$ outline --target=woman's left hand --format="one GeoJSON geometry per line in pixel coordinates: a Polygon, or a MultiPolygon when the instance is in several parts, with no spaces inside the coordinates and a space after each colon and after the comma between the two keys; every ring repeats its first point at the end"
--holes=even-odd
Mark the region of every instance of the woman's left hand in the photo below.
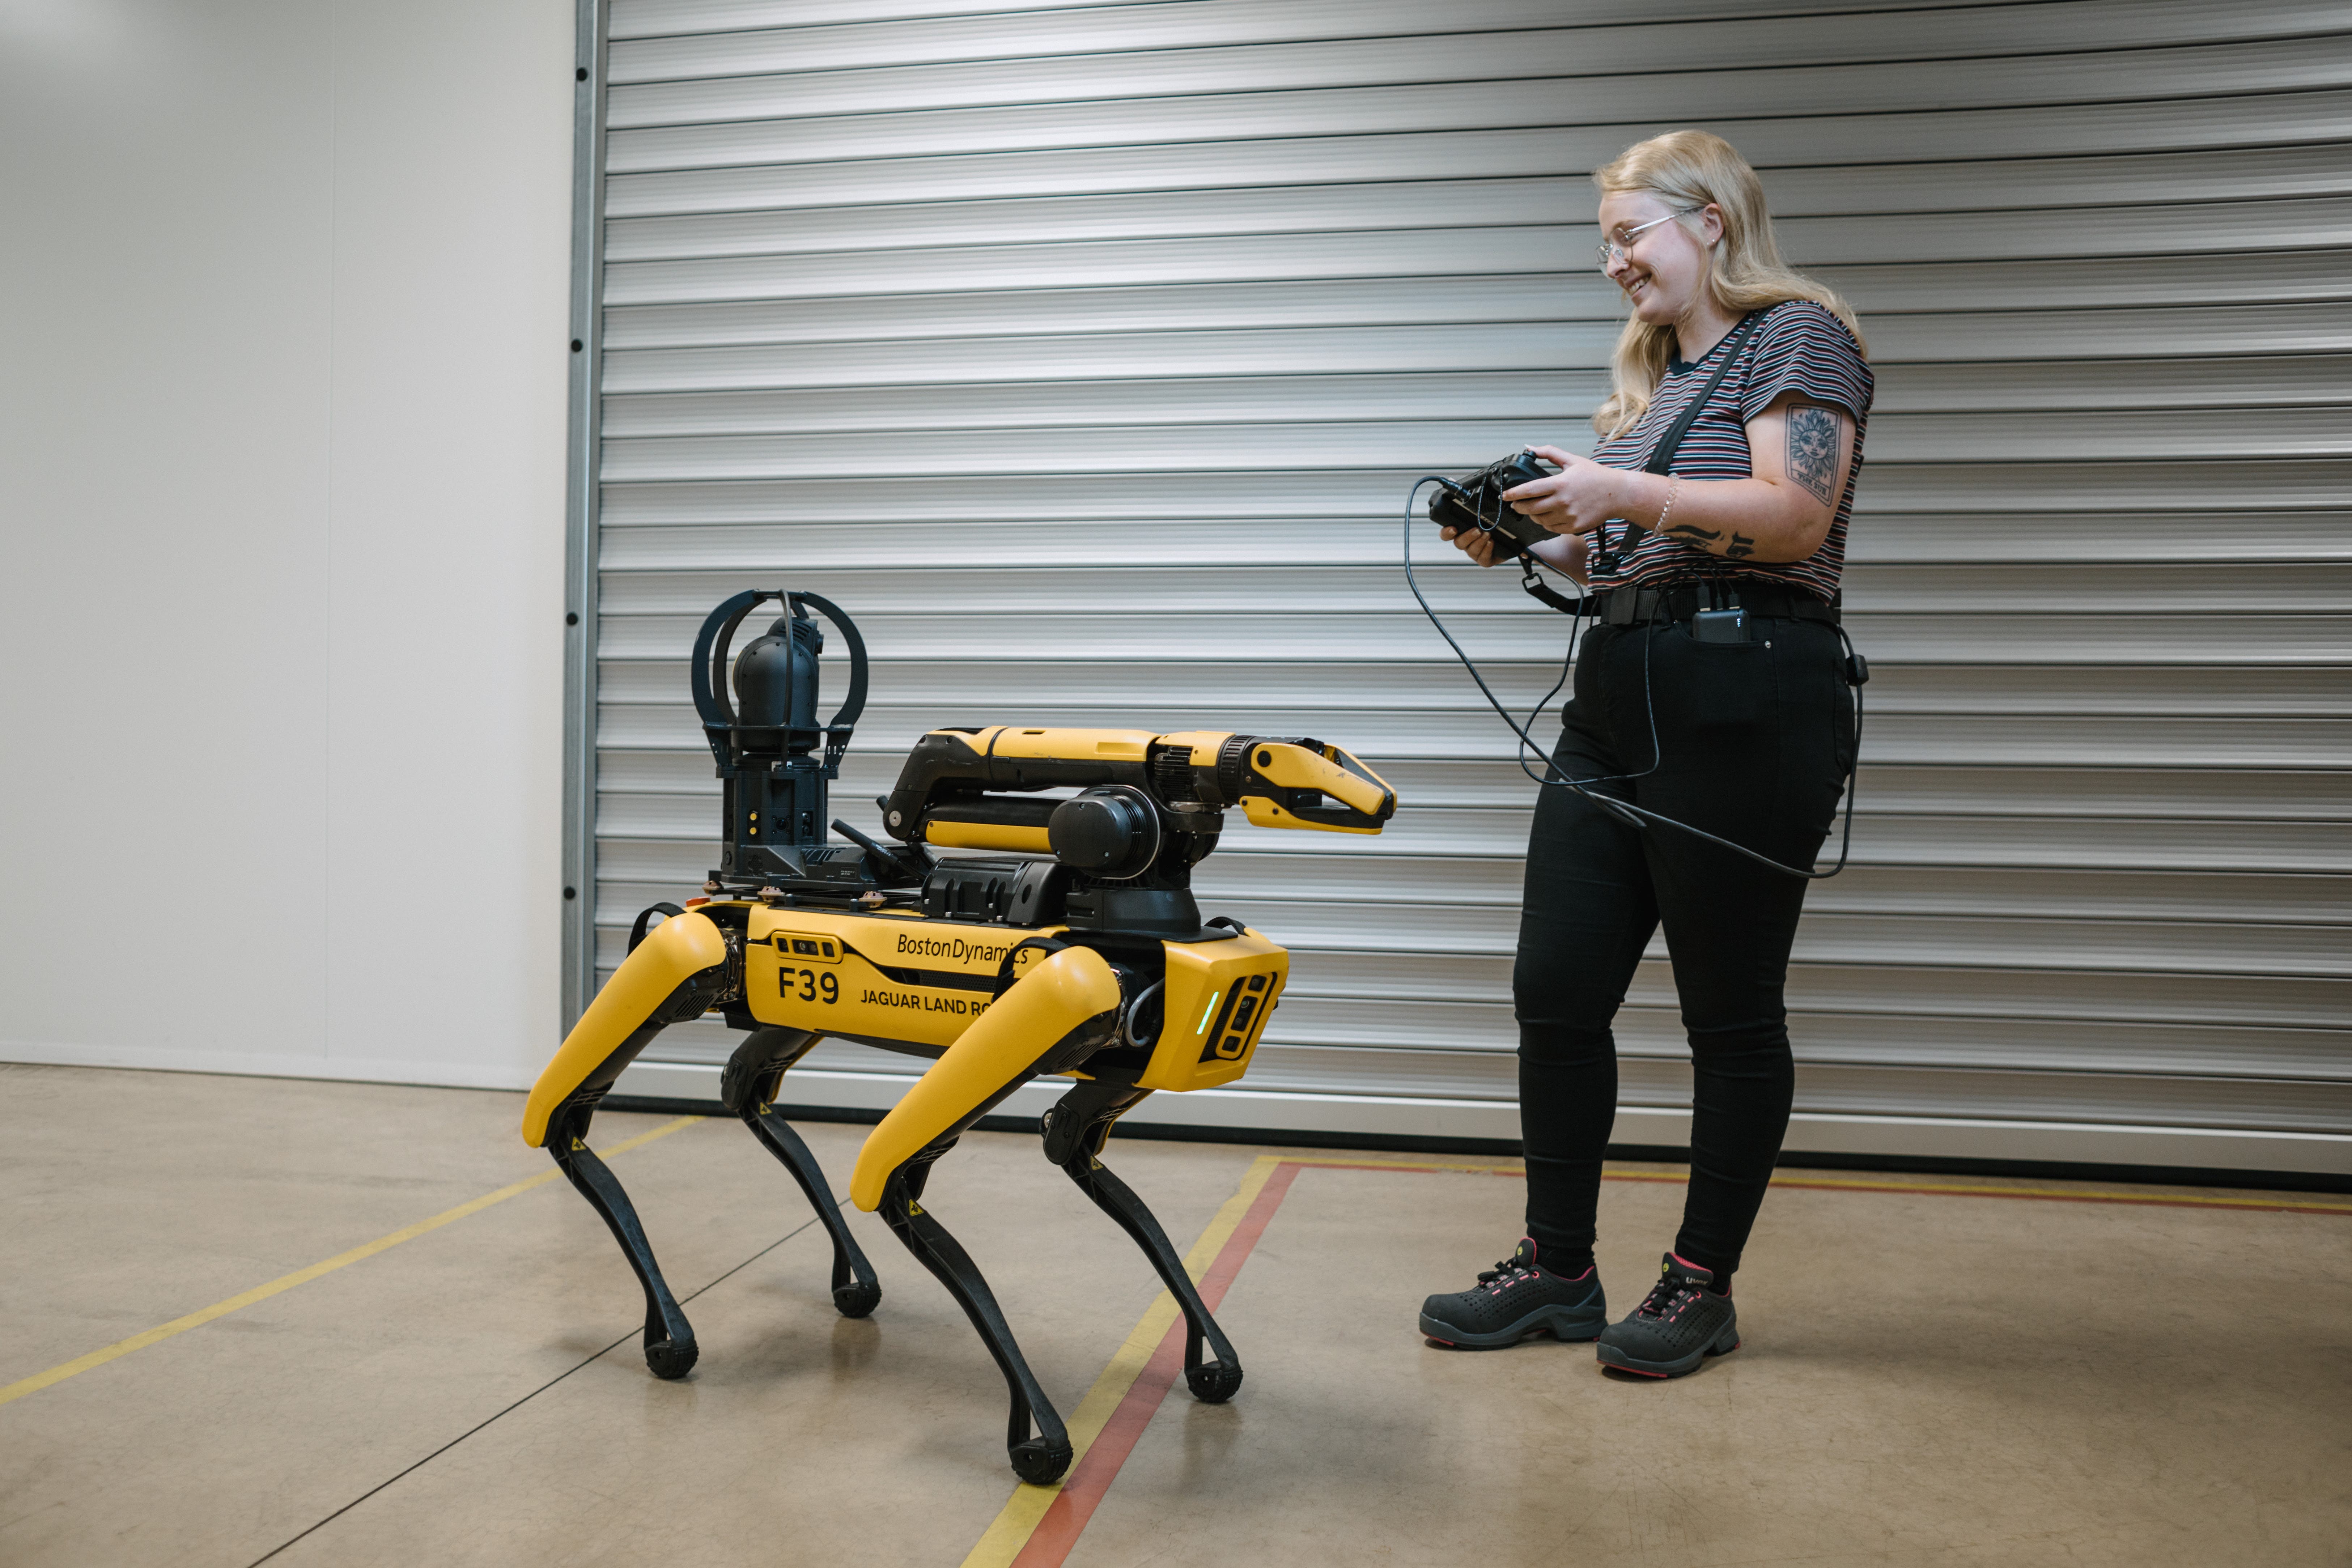
{"type": "Polygon", "coordinates": [[[1587,535],[1610,519],[1623,514],[1618,486],[1624,476],[1619,471],[1549,446],[1529,448],[1533,455],[1560,468],[1560,472],[1505,492],[1503,498],[1517,511],[1554,532],[1574,536],[1587,535]]]}

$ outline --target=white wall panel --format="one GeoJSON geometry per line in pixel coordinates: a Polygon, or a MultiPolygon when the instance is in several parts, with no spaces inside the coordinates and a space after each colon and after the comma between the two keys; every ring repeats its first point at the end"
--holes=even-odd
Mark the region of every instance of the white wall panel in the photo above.
{"type": "Polygon", "coordinates": [[[0,722],[9,773],[0,826],[0,1058],[519,1088],[544,1059],[561,1021],[562,586],[569,138],[574,21],[567,0],[403,5],[120,2],[8,8],[0,34],[0,722]],[[159,934],[134,931],[119,910],[133,890],[159,934]]]}

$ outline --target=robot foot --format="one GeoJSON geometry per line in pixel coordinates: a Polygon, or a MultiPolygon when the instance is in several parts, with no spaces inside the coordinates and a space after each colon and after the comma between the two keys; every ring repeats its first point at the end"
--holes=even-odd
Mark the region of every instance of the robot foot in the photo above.
{"type": "Polygon", "coordinates": [[[1040,1436],[1013,1444],[1009,1450],[1011,1465],[1021,1480],[1031,1485],[1050,1485],[1061,1479],[1073,1462],[1073,1447],[1067,1439],[1052,1440],[1040,1436]]]}
{"type": "Polygon", "coordinates": [[[1191,1393],[1203,1403],[1221,1404],[1230,1400],[1242,1384],[1244,1373],[1238,1364],[1219,1361],[1188,1367],[1186,1371],[1187,1386],[1191,1393]]]}
{"type": "Polygon", "coordinates": [[[878,1281],[869,1278],[861,1278],[833,1288],[832,1296],[837,1311],[845,1318],[861,1319],[870,1315],[879,1304],[882,1293],[878,1281]]]}
{"type": "Polygon", "coordinates": [[[682,1343],[665,1339],[657,1341],[648,1340],[644,1347],[647,1367],[657,1378],[674,1380],[687,1376],[698,1358],[698,1347],[688,1331],[688,1336],[682,1343]]]}

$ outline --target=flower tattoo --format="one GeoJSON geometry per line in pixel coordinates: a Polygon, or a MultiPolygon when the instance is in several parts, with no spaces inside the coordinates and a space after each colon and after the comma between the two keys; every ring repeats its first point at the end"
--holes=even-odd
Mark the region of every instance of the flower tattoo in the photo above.
{"type": "Polygon", "coordinates": [[[1832,409],[1793,404],[1787,412],[1787,467],[1790,476],[1826,505],[1834,507],[1838,500],[1833,491],[1840,454],[1841,420],[1832,409]]]}

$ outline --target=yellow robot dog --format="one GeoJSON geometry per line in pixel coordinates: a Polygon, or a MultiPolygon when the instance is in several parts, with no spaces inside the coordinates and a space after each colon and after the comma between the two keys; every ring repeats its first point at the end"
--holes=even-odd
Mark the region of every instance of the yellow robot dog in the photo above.
{"type": "Polygon", "coordinates": [[[723,1070],[720,1099],[791,1172],[832,1238],[834,1301],[850,1318],[874,1310],[881,1287],[846,1227],[812,1152],[774,1109],[783,1074],[825,1036],[935,1059],[862,1145],[850,1185],[853,1202],[882,1218],[961,1304],[1003,1373],[1011,1394],[1008,1455],[1024,1481],[1057,1480],[1073,1455],[1064,1426],[1029,1370],[983,1278],[921,1200],[929,1167],[979,1119],[1033,1077],[1064,1074],[1076,1082],[1043,1117],[1045,1153],[1140,1246],[1186,1316],[1188,1387],[1204,1402],[1230,1399],[1243,1380],[1239,1363],[1150,1210],[1099,1161],[1111,1124],[1156,1089],[1192,1090],[1239,1079],[1287,978],[1287,952],[1234,921],[1200,918],[1189,870],[1214,848],[1225,809],[1237,805],[1256,826],[1376,834],[1396,807],[1392,790],[1347,752],[1314,741],[1227,734],[997,727],[934,731],[917,742],[882,810],[894,847],[832,821],[847,844],[827,843],[827,791],[866,698],[867,660],[857,629],[838,608],[814,594],[744,592],[717,607],[699,631],[689,667],[693,695],[722,779],[725,832],[720,864],[688,908],[660,903],[636,917],[628,953],[540,1077],[525,1108],[523,1139],[548,1151],[614,1232],[646,1290],[645,1355],[656,1376],[683,1377],[698,1351],[625,1191],[583,1141],[595,1109],[615,1079],[664,1026],[716,1011],[748,1036],[723,1070]],[[822,632],[810,609],[833,621],[852,658],[851,692],[829,724],[815,721],[822,632]],[[746,615],[771,599],[788,611],[732,662],[737,710],[725,699],[732,639],[746,615]],[[939,857],[937,847],[1004,855],[939,857]]]}

